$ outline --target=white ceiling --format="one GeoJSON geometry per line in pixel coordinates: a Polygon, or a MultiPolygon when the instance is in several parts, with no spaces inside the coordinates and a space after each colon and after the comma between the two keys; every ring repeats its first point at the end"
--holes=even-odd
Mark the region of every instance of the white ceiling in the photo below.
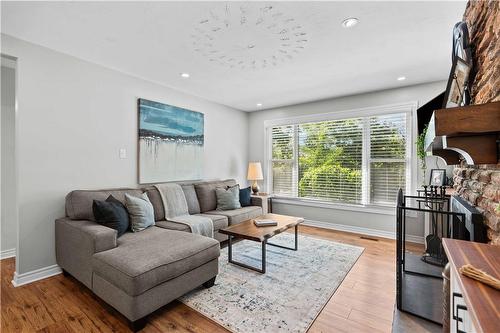
{"type": "Polygon", "coordinates": [[[446,79],[450,69],[451,35],[453,25],[462,18],[466,2],[181,2],[2,2],[1,32],[89,61],[242,110],[250,111],[340,96],[446,79]],[[347,17],[359,17],[359,24],[350,29],[343,28],[340,23],[347,17]],[[189,73],[191,78],[185,79],[179,75],[183,72],[189,73]],[[398,76],[407,76],[406,81],[396,81],[398,76]]]}

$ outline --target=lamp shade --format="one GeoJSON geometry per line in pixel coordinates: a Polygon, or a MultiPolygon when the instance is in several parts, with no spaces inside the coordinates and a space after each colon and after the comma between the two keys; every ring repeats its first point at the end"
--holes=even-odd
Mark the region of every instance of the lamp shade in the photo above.
{"type": "Polygon", "coordinates": [[[263,175],[262,171],[261,164],[260,162],[250,162],[248,168],[247,180],[263,180],[263,175]]]}

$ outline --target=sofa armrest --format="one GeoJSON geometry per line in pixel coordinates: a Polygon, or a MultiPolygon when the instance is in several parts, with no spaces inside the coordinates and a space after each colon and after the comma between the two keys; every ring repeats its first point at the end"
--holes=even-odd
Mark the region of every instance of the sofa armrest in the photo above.
{"type": "Polygon", "coordinates": [[[117,231],[108,227],[104,226],[92,221],[84,220],[72,220],[68,218],[63,218],[56,220],[56,238],[71,238],[78,237],[79,241],[72,244],[75,246],[88,246],[88,250],[93,253],[97,253],[117,247],[117,231]]]}
{"type": "Polygon", "coordinates": [[[252,195],[251,198],[251,205],[254,206],[259,206],[262,208],[263,214],[267,214],[268,212],[268,197],[266,196],[256,196],[252,195]]]}
{"type": "Polygon", "coordinates": [[[117,245],[117,231],[113,229],[100,225],[95,222],[86,220],[72,220],[68,218],[62,218],[55,221],[56,258],[58,265],[79,280],[91,288],[92,272],[91,262],[93,254],[115,248],[117,245]]]}

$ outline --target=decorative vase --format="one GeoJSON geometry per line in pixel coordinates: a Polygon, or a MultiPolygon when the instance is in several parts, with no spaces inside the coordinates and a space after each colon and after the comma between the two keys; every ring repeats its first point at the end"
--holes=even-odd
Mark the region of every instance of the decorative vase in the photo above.
{"type": "Polygon", "coordinates": [[[256,194],[254,195],[258,194],[259,190],[260,190],[256,180],[255,180],[251,187],[253,194],[256,194]]]}

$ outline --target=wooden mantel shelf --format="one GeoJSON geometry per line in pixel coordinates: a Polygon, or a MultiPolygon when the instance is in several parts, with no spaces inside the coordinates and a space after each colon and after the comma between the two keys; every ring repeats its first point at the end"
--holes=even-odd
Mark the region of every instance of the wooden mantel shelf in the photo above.
{"type": "Polygon", "coordinates": [[[464,158],[468,164],[495,164],[498,162],[497,149],[497,139],[500,132],[500,102],[493,102],[484,104],[436,110],[433,114],[429,123],[425,140],[426,151],[443,158],[449,164],[458,164],[460,155],[464,158]]]}

